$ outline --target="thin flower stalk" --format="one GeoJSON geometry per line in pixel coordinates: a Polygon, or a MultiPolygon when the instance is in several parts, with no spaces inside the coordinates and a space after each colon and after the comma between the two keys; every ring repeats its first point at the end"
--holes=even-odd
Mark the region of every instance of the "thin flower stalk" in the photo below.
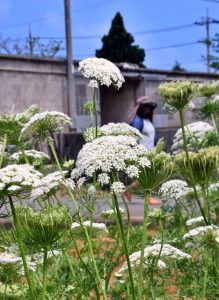
{"type": "Polygon", "coordinates": [[[34,286],[31,275],[30,274],[26,259],[25,252],[21,236],[18,219],[16,213],[16,211],[14,205],[13,200],[11,196],[9,196],[9,201],[11,209],[13,219],[14,223],[15,231],[16,231],[16,235],[18,242],[20,252],[24,268],[25,276],[26,276],[30,292],[32,299],[36,299],[35,297],[34,286]]]}
{"type": "Polygon", "coordinates": [[[182,132],[184,147],[186,154],[186,155],[188,162],[189,169],[190,175],[192,180],[191,181],[192,187],[194,191],[194,195],[200,210],[206,224],[207,225],[209,223],[207,219],[203,208],[202,207],[197,191],[194,180],[194,176],[193,175],[190,161],[189,157],[187,141],[185,132],[185,128],[183,110],[179,110],[180,121],[181,123],[182,132]]]}
{"type": "Polygon", "coordinates": [[[98,117],[96,103],[96,87],[94,87],[93,90],[93,112],[95,120],[95,137],[99,136],[98,135],[98,117]]]}
{"type": "Polygon", "coordinates": [[[48,262],[48,258],[47,256],[48,252],[46,248],[44,249],[43,264],[43,281],[42,296],[42,300],[45,300],[46,298],[46,292],[47,278],[47,274],[48,262]]]}
{"type": "Polygon", "coordinates": [[[129,276],[131,287],[132,300],[136,300],[135,289],[134,285],[134,281],[132,271],[129,255],[127,243],[127,241],[124,230],[122,219],[118,203],[117,197],[115,193],[112,193],[112,198],[116,211],[116,215],[118,222],[120,232],[123,243],[125,253],[128,269],[129,276]]]}
{"type": "Polygon", "coordinates": [[[149,204],[150,190],[147,190],[145,195],[144,204],[144,214],[143,225],[143,229],[141,245],[141,252],[139,268],[139,300],[142,299],[143,286],[143,282],[144,278],[143,279],[144,261],[144,251],[146,243],[147,237],[147,224],[149,208],[149,204]]]}
{"type": "MultiPolygon", "coordinates": [[[[106,291],[105,292],[105,287],[102,282],[100,277],[96,263],[94,256],[91,240],[89,236],[87,228],[83,224],[83,220],[80,214],[78,206],[76,202],[73,194],[67,183],[66,184],[66,185],[68,193],[72,200],[77,212],[80,222],[81,225],[85,233],[88,244],[89,254],[90,252],[91,257],[94,267],[98,282],[102,290],[103,294],[103,299],[106,300],[107,300],[106,291]]],[[[48,145],[49,145],[56,162],[58,168],[60,172],[62,172],[62,168],[61,166],[55,150],[53,144],[51,140],[52,139],[48,137],[47,140],[48,145]]],[[[65,181],[65,179],[63,176],[63,180],[65,181]]]]}

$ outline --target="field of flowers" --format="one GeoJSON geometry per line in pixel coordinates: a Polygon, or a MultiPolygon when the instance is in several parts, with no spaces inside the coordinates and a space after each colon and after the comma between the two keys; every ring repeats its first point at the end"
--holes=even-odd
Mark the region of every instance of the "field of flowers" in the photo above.
{"type": "Polygon", "coordinates": [[[209,82],[198,84],[188,81],[162,83],[158,89],[164,103],[164,107],[170,114],[179,113],[181,128],[175,134],[172,147],[172,155],[164,152],[164,143],[161,139],[155,148],[149,151],[139,144],[142,135],[134,128],[124,123],[112,123],[99,127],[96,108],[96,89],[99,85],[114,86],[119,89],[125,81],[116,65],[104,59],[91,58],[81,62],[79,69],[85,77],[90,78],[90,85],[94,90],[93,99],[87,101],[85,108],[90,115],[94,127],[88,128],[84,133],[85,144],[79,153],[76,161],[59,161],[54,145],[54,136],[72,123],[71,119],[61,112],[41,112],[34,104],[22,114],[0,114],[0,141],[1,145],[0,166],[0,218],[12,217],[12,229],[0,229],[0,299],[57,299],[61,300],[74,299],[131,299],[135,300],[150,299],[198,299],[219,300],[219,171],[219,136],[217,118],[219,110],[219,82],[209,82]],[[127,189],[141,196],[144,204],[144,216],[142,225],[132,226],[129,209],[124,194],[127,189]],[[202,120],[191,124],[185,124],[184,112],[192,109],[200,114],[202,120]],[[162,199],[162,205],[160,209],[149,210],[149,199],[152,194],[157,195],[162,199]],[[111,209],[99,212],[98,207],[100,201],[110,203],[111,209]],[[71,200],[75,213],[71,214],[68,206],[64,204],[63,195],[71,200]],[[197,96],[203,100],[198,107],[194,106],[192,100],[197,96]],[[94,216],[98,211],[103,223],[95,223],[94,216]],[[125,185],[128,179],[136,182],[135,187],[125,185]],[[42,145],[48,147],[50,155],[42,152],[42,145]],[[125,209],[119,207],[119,198],[123,201],[125,209]]]}

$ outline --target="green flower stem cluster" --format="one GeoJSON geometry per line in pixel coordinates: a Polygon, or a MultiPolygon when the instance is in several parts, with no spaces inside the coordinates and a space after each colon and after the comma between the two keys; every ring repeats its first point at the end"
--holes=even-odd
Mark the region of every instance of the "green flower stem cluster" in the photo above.
{"type": "Polygon", "coordinates": [[[33,279],[29,271],[29,269],[27,263],[24,247],[22,240],[21,230],[18,217],[17,216],[13,201],[12,197],[10,195],[9,197],[9,201],[12,213],[14,224],[15,231],[19,247],[20,252],[22,259],[23,264],[26,278],[27,278],[27,280],[30,292],[32,299],[36,299],[34,284],[33,279]]]}
{"type": "Polygon", "coordinates": [[[129,255],[127,239],[125,235],[125,233],[122,221],[121,213],[120,211],[117,197],[115,193],[112,193],[112,198],[114,207],[115,207],[117,219],[117,223],[120,231],[121,238],[123,242],[124,249],[127,263],[128,267],[129,279],[130,279],[131,289],[132,299],[135,300],[136,300],[136,295],[134,281],[129,255]]]}
{"type": "Polygon", "coordinates": [[[217,116],[219,112],[219,100],[215,97],[219,92],[219,83],[218,81],[214,81],[212,82],[205,82],[201,84],[198,86],[198,90],[199,94],[203,97],[205,97],[205,100],[201,108],[201,113],[206,117],[210,117],[212,122],[212,124],[215,130],[216,135],[219,141],[219,135],[217,125],[217,116]]]}
{"type": "Polygon", "coordinates": [[[34,211],[32,207],[28,206],[17,206],[16,211],[20,226],[23,236],[23,238],[28,246],[43,252],[43,277],[42,300],[46,299],[47,270],[48,266],[48,251],[61,248],[62,244],[61,240],[66,233],[70,230],[72,219],[67,208],[63,206],[64,207],[48,207],[41,211],[34,211]]]}
{"type": "Polygon", "coordinates": [[[175,162],[176,166],[179,170],[185,180],[191,184],[193,178],[196,184],[204,185],[208,185],[211,178],[212,177],[214,177],[217,168],[219,157],[219,147],[217,146],[213,146],[207,148],[201,149],[197,152],[189,152],[189,162],[184,151],[175,156],[175,162]],[[189,171],[189,164],[191,165],[192,171],[193,176],[192,177],[189,171]]]}
{"type": "Polygon", "coordinates": [[[168,179],[172,172],[173,168],[172,160],[170,155],[162,151],[158,153],[157,152],[155,147],[155,150],[148,151],[147,158],[150,162],[150,166],[149,167],[145,167],[139,166],[140,173],[137,179],[137,181],[142,189],[145,191],[153,191],[165,181],[168,179]]]}
{"type": "Polygon", "coordinates": [[[205,82],[198,85],[198,93],[202,96],[208,98],[210,98],[215,95],[219,93],[219,82],[217,81],[211,81],[209,82],[205,82]]]}
{"type": "Polygon", "coordinates": [[[151,192],[159,186],[165,181],[167,180],[172,173],[173,167],[171,156],[160,150],[163,148],[158,144],[158,147],[153,150],[149,151],[146,156],[150,163],[151,164],[147,167],[138,166],[140,171],[137,180],[140,186],[145,192],[144,208],[143,231],[141,245],[141,254],[139,268],[139,299],[143,298],[142,297],[143,283],[144,279],[143,277],[144,261],[144,251],[146,243],[147,237],[147,228],[149,208],[149,199],[151,192]]]}
{"type": "MultiPolygon", "coordinates": [[[[204,192],[203,194],[205,201],[205,212],[203,216],[204,217],[205,213],[208,217],[208,221],[210,221],[210,206],[208,202],[208,195],[206,196],[204,195],[208,194],[208,187],[210,179],[215,175],[217,169],[219,157],[219,146],[214,146],[204,149],[200,149],[197,153],[193,152],[188,152],[188,158],[185,152],[180,153],[175,156],[175,164],[182,177],[191,185],[197,185],[199,184],[204,192]]],[[[203,210],[200,202],[200,209],[203,210]]]]}
{"type": "Polygon", "coordinates": [[[160,84],[159,88],[159,92],[164,101],[165,107],[168,111],[172,112],[181,111],[187,107],[188,106],[191,99],[197,90],[197,85],[190,81],[174,81],[176,82],[171,82],[160,84]]]}

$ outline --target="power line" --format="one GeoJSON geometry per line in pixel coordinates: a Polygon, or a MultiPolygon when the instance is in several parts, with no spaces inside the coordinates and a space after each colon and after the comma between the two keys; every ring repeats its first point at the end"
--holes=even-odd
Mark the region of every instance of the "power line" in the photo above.
{"type": "Polygon", "coordinates": [[[219,4],[219,0],[203,0],[203,1],[215,3],[219,4]]]}
{"type": "MultiPolygon", "coordinates": [[[[148,51],[152,51],[161,50],[173,48],[177,48],[193,45],[198,45],[198,43],[196,42],[186,42],[188,43],[174,44],[160,47],[148,48],[144,50],[148,51]]],[[[79,57],[83,57],[92,56],[95,54],[91,53],[93,54],[89,53],[91,54],[77,54],[74,56],[79,57]]]]}
{"type": "Polygon", "coordinates": [[[193,45],[198,43],[196,42],[186,42],[188,43],[175,44],[166,46],[151,48],[146,49],[146,51],[152,51],[166,49],[172,48],[183,47],[193,45]]]}
{"type": "Polygon", "coordinates": [[[162,32],[171,31],[178,30],[186,28],[194,27],[194,24],[192,23],[187,24],[178,26],[169,27],[157,29],[144,31],[141,31],[133,33],[133,34],[138,35],[145,34],[158,33],[162,32]]]}
{"type": "MultiPolygon", "coordinates": [[[[34,23],[40,22],[46,20],[52,19],[55,18],[64,17],[64,11],[63,13],[51,16],[38,18],[36,19],[31,20],[24,22],[22,22],[5,26],[1,27],[0,30],[2,30],[16,27],[21,26],[25,26],[34,23]]],[[[111,2],[112,2],[117,0],[108,0],[97,3],[93,5],[88,6],[71,11],[71,14],[74,13],[83,11],[101,6],[111,2]]]]}
{"type": "MultiPolygon", "coordinates": [[[[136,35],[140,35],[156,33],[171,31],[194,27],[194,23],[187,24],[178,26],[168,27],[156,29],[144,31],[131,32],[131,34],[136,35]]],[[[103,35],[88,35],[84,36],[73,36],[72,39],[99,39],[103,37],[103,35]]],[[[66,38],[61,36],[60,37],[56,36],[52,36],[46,37],[43,36],[38,38],[43,39],[56,39],[63,40],[66,38]]],[[[23,36],[21,39],[25,39],[23,36]]]]}

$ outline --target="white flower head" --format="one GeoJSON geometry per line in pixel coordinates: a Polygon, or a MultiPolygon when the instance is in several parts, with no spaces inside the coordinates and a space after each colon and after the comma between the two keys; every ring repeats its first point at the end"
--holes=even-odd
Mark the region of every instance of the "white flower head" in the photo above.
{"type": "MultiPolygon", "coordinates": [[[[103,223],[90,223],[92,222],[88,220],[83,222],[83,226],[88,227],[91,227],[98,230],[108,232],[106,225],[103,223]]],[[[74,222],[73,224],[72,222],[71,230],[74,230],[82,227],[82,225],[80,223],[74,222]]]]}
{"type": "Polygon", "coordinates": [[[112,136],[123,135],[130,136],[134,138],[139,141],[142,139],[142,134],[135,128],[125,123],[109,123],[105,125],[104,124],[101,128],[100,126],[100,135],[107,136],[109,136],[114,135],[112,136]]]}
{"type": "Polygon", "coordinates": [[[10,194],[11,195],[16,195],[21,192],[27,190],[32,189],[41,180],[42,174],[34,169],[34,167],[30,165],[20,165],[14,164],[12,165],[8,165],[7,167],[0,169],[0,192],[1,194],[6,196],[10,194]]]}
{"type": "MultiPolygon", "coordinates": [[[[116,211],[112,209],[108,209],[110,210],[105,210],[100,213],[101,217],[106,220],[110,218],[114,218],[116,215],[116,211]]],[[[125,209],[124,209],[121,207],[119,207],[120,214],[123,215],[125,214],[125,209]]]]}
{"type": "MultiPolygon", "coordinates": [[[[190,255],[168,244],[162,244],[164,245],[158,244],[154,244],[156,245],[149,246],[144,249],[144,260],[145,258],[144,264],[146,268],[150,263],[150,260],[155,257],[158,257],[159,254],[161,259],[158,263],[158,268],[165,268],[166,266],[165,262],[162,260],[176,260],[191,259],[190,255]]],[[[131,264],[133,267],[137,267],[140,263],[141,251],[137,251],[137,252],[132,253],[129,257],[131,264]]],[[[124,272],[127,268],[127,264],[126,262],[118,272],[124,272]]]]}
{"type": "Polygon", "coordinates": [[[189,188],[187,183],[185,181],[175,179],[177,180],[171,180],[164,182],[159,191],[159,192],[162,198],[166,199],[166,200],[170,199],[174,199],[178,200],[186,196],[190,191],[191,193],[191,188],[189,188]]]}
{"type": "Polygon", "coordinates": [[[198,216],[200,217],[193,218],[186,221],[186,225],[190,227],[196,225],[197,225],[204,222],[204,220],[203,216],[198,216]]]}
{"type": "Polygon", "coordinates": [[[100,85],[104,85],[108,86],[113,85],[119,89],[122,85],[124,82],[124,78],[117,66],[109,61],[103,58],[89,58],[84,60],[79,63],[79,69],[85,78],[91,78],[90,85],[97,88],[99,82],[100,85]]]}
{"type": "Polygon", "coordinates": [[[31,197],[33,199],[37,199],[35,198],[46,196],[52,193],[54,193],[59,189],[62,187],[66,187],[67,186],[72,189],[74,189],[75,184],[74,183],[71,179],[66,179],[65,181],[64,177],[67,172],[66,171],[60,172],[61,171],[56,171],[54,172],[49,174],[45,176],[35,185],[35,189],[32,190],[31,197]]]}
{"type": "Polygon", "coordinates": [[[110,179],[107,173],[102,173],[98,175],[97,181],[102,185],[109,184],[110,180],[110,179]]]}
{"type": "Polygon", "coordinates": [[[131,165],[127,167],[126,170],[126,174],[131,178],[137,178],[139,174],[139,168],[133,165],[131,165]]]}
{"type": "Polygon", "coordinates": [[[13,161],[18,162],[22,159],[24,159],[24,155],[25,154],[26,157],[32,161],[38,161],[49,160],[50,158],[46,153],[39,151],[37,151],[33,149],[29,150],[25,150],[24,149],[24,154],[21,151],[16,152],[11,155],[10,158],[13,161]]]}
{"type": "Polygon", "coordinates": [[[215,235],[215,237],[219,237],[219,227],[218,227],[214,225],[208,225],[206,226],[200,226],[190,230],[190,231],[183,236],[184,239],[190,238],[191,239],[195,238],[199,238],[203,236],[208,233],[214,233],[215,235]]]}
{"type": "Polygon", "coordinates": [[[123,183],[121,182],[117,182],[119,181],[115,182],[111,185],[111,192],[116,194],[117,195],[123,194],[125,191],[125,187],[123,183]]]}
{"type": "Polygon", "coordinates": [[[150,168],[151,165],[150,158],[148,158],[148,152],[145,148],[138,144],[136,139],[130,136],[122,135],[117,135],[115,136],[102,136],[97,138],[90,142],[85,144],[79,153],[76,163],[76,168],[72,172],[72,178],[76,179],[80,177],[86,177],[87,179],[91,178],[95,175],[97,175],[97,181],[102,185],[109,184],[110,180],[110,174],[117,173],[122,171],[135,178],[137,177],[139,172],[138,169],[146,168],[150,168]]]}
{"type": "Polygon", "coordinates": [[[30,136],[34,137],[36,139],[44,139],[50,135],[54,133],[60,133],[63,129],[65,124],[71,124],[71,118],[70,118],[66,115],[64,113],[53,111],[47,112],[49,111],[44,111],[46,112],[36,114],[26,123],[21,131],[21,137],[25,137],[30,136]]]}
{"type": "MultiPolygon", "coordinates": [[[[184,127],[188,142],[190,150],[194,150],[193,149],[194,140],[199,142],[202,140],[206,133],[214,130],[212,126],[209,123],[201,121],[197,121],[189,124],[185,126],[184,127]]],[[[175,154],[183,150],[183,141],[182,130],[181,128],[176,131],[176,132],[173,139],[173,144],[171,148],[172,148],[174,154],[175,154]]]]}

